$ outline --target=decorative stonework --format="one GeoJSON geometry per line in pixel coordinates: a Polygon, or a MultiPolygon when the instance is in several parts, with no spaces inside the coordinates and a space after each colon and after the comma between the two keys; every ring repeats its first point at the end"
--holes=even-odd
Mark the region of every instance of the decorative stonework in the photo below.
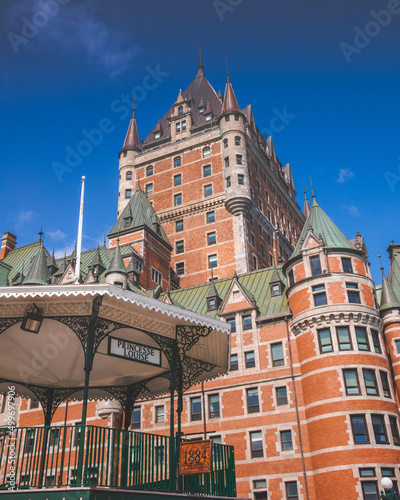
{"type": "Polygon", "coordinates": [[[380,317],[376,315],[368,314],[364,312],[348,312],[344,313],[338,312],[337,313],[333,313],[314,315],[308,317],[295,323],[291,326],[291,329],[295,336],[296,336],[303,332],[308,331],[314,328],[319,328],[331,325],[336,326],[334,325],[352,324],[356,323],[357,324],[368,325],[381,330],[382,325],[382,321],[380,317]]]}
{"type": "Polygon", "coordinates": [[[179,219],[190,216],[195,215],[200,212],[206,211],[212,208],[216,208],[224,205],[225,201],[225,196],[219,196],[212,198],[195,203],[185,205],[181,205],[172,210],[157,212],[157,216],[158,216],[161,222],[166,222],[172,220],[179,219]]]}

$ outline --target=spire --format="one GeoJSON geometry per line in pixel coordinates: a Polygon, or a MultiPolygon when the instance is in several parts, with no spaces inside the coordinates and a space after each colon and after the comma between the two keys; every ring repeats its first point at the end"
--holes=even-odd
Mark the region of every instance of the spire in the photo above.
{"type": "Polygon", "coordinates": [[[308,200],[305,187],[304,181],[303,179],[304,197],[304,209],[303,211],[306,218],[308,218],[308,217],[310,213],[310,204],[308,200]]]}
{"type": "Polygon", "coordinates": [[[381,261],[382,281],[382,288],[380,302],[380,311],[391,309],[400,308],[400,303],[392,287],[388,282],[385,277],[384,270],[381,260],[381,256],[379,254],[380,263],[381,261]]]}
{"type": "Polygon", "coordinates": [[[128,275],[122,257],[120,250],[119,241],[119,237],[117,241],[117,246],[115,249],[114,254],[111,261],[109,266],[105,274],[105,276],[112,273],[118,273],[124,275],[126,278],[128,275]]]}
{"type": "Polygon", "coordinates": [[[202,64],[201,46],[201,44],[199,44],[199,59],[198,72],[196,77],[202,76],[203,75],[204,67],[202,64]]]}
{"type": "Polygon", "coordinates": [[[101,274],[106,268],[102,260],[100,253],[99,244],[98,247],[97,247],[94,255],[92,260],[90,264],[90,266],[96,267],[97,269],[98,274],[101,274]]]}
{"type": "Polygon", "coordinates": [[[32,285],[44,285],[48,280],[48,270],[47,263],[46,252],[43,246],[42,238],[43,232],[40,236],[40,245],[38,251],[33,259],[23,283],[23,285],[31,284],[32,285]]]}
{"type": "Polygon", "coordinates": [[[140,143],[135,114],[135,96],[134,100],[132,116],[130,122],[124,144],[122,149],[131,149],[140,150],[140,143]]]}
{"type": "Polygon", "coordinates": [[[222,110],[222,114],[233,111],[240,111],[240,109],[235,95],[233,89],[232,85],[230,81],[228,67],[228,62],[227,65],[227,82],[226,84],[224,97],[222,110]]]}
{"type": "Polygon", "coordinates": [[[221,102],[223,102],[223,98],[222,93],[220,87],[217,95],[221,102]]]}

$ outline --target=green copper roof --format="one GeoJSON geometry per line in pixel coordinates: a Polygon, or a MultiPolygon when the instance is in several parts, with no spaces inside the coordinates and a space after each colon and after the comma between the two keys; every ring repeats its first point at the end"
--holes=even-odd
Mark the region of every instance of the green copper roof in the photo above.
{"type": "Polygon", "coordinates": [[[49,274],[47,264],[47,260],[46,251],[41,243],[37,252],[27,272],[23,285],[31,284],[35,284],[40,285],[45,284],[49,278],[49,274]]]}
{"type": "Polygon", "coordinates": [[[128,274],[125,267],[122,257],[119,245],[119,241],[115,249],[114,254],[112,258],[109,266],[105,274],[105,276],[106,276],[111,273],[119,273],[124,275],[127,276],[128,274]]]}
{"type": "Polygon", "coordinates": [[[3,262],[5,261],[0,261],[0,286],[8,286],[9,282],[8,279],[9,274],[12,268],[8,265],[3,262]]]}
{"type": "MultiPolygon", "coordinates": [[[[20,247],[18,247],[10,252],[5,258],[2,262],[8,265],[12,268],[9,275],[9,282],[11,283],[17,274],[22,272],[26,273],[29,268],[33,258],[36,254],[39,247],[39,241],[20,247]]],[[[48,253],[46,252],[47,256],[50,257],[48,253]]]]}
{"type": "Polygon", "coordinates": [[[171,245],[151,203],[144,191],[139,186],[135,193],[128,203],[110,232],[110,235],[114,235],[118,233],[122,233],[132,229],[138,228],[143,226],[150,230],[157,235],[170,246],[171,245]]]}
{"type": "Polygon", "coordinates": [[[400,298],[400,249],[399,245],[392,244],[390,248],[391,248],[392,257],[390,271],[388,280],[393,290],[396,295],[396,297],[400,298]]]}
{"type": "MultiPolygon", "coordinates": [[[[271,299],[271,292],[270,285],[274,270],[272,267],[267,269],[263,269],[246,274],[238,276],[238,281],[250,299],[253,296],[256,302],[261,317],[266,317],[281,314],[288,310],[287,299],[285,294],[271,299]]],[[[177,290],[170,291],[170,297],[175,305],[209,317],[218,318],[218,311],[207,311],[207,299],[210,289],[210,283],[177,290]]],[[[234,277],[215,281],[214,286],[219,297],[224,301],[234,277]]],[[[281,267],[277,267],[277,271],[282,282],[286,285],[286,280],[281,273],[281,267]]]]}
{"type": "Polygon", "coordinates": [[[290,258],[291,259],[299,255],[304,241],[310,228],[312,228],[314,235],[318,237],[322,237],[325,242],[326,247],[331,248],[351,249],[354,250],[354,248],[344,235],[328,216],[326,214],[318,204],[314,195],[313,197],[313,203],[308,217],[305,223],[297,244],[293,253],[290,258]]]}
{"type": "Polygon", "coordinates": [[[382,268],[382,285],[380,301],[380,311],[396,308],[400,308],[400,303],[391,285],[387,281],[382,268]]]}

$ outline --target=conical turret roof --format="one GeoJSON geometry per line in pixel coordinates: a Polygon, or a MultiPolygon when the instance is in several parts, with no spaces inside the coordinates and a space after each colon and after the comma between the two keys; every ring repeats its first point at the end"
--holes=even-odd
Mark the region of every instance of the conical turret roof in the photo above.
{"type": "Polygon", "coordinates": [[[227,72],[227,79],[224,96],[222,110],[222,114],[229,112],[236,111],[240,111],[240,108],[235,95],[229,76],[229,72],[227,72]]]}
{"type": "Polygon", "coordinates": [[[114,235],[142,227],[149,229],[156,234],[170,246],[170,243],[166,234],[150,201],[143,190],[139,186],[136,191],[114,225],[110,232],[109,236],[114,235]],[[159,227],[159,232],[154,230],[154,222],[156,221],[159,227]],[[126,225],[126,219],[131,218],[129,225],[126,225]]]}
{"type": "Polygon", "coordinates": [[[125,275],[123,276],[128,276],[122,257],[119,245],[119,240],[115,249],[114,254],[105,275],[106,276],[111,273],[117,273],[125,275]]]}
{"type": "Polygon", "coordinates": [[[132,116],[130,122],[124,144],[122,149],[133,149],[140,150],[140,143],[135,114],[135,106],[134,104],[132,116]]]}
{"type": "Polygon", "coordinates": [[[301,248],[309,230],[312,229],[314,234],[318,237],[322,236],[326,247],[330,248],[351,249],[353,252],[355,249],[340,230],[327,215],[318,204],[313,193],[313,201],[310,213],[305,223],[297,244],[295,249],[290,258],[291,259],[299,255],[301,251],[301,248]]]}
{"type": "Polygon", "coordinates": [[[382,267],[382,286],[380,304],[380,311],[388,310],[389,309],[400,308],[400,302],[397,297],[392,287],[386,279],[384,272],[382,267]]]}
{"type": "Polygon", "coordinates": [[[96,249],[95,253],[92,260],[90,264],[92,266],[99,266],[103,267],[104,270],[105,268],[105,266],[102,260],[100,253],[99,246],[96,249]]]}
{"type": "Polygon", "coordinates": [[[48,274],[47,259],[46,252],[43,246],[43,243],[41,242],[38,250],[32,261],[23,283],[25,285],[29,284],[36,285],[43,285],[47,282],[49,278],[48,274]]]}

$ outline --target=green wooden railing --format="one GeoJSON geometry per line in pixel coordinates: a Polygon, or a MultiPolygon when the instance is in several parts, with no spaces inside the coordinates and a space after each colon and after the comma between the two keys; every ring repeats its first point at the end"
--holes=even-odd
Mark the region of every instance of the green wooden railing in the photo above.
{"type": "Polygon", "coordinates": [[[232,497],[236,496],[234,457],[233,447],[219,444],[213,444],[213,465],[211,473],[186,476],[178,476],[178,463],[176,455],[177,441],[166,436],[92,426],[44,427],[16,428],[12,434],[5,428],[0,428],[0,489],[27,489],[93,486],[104,488],[117,488],[232,497]]]}

